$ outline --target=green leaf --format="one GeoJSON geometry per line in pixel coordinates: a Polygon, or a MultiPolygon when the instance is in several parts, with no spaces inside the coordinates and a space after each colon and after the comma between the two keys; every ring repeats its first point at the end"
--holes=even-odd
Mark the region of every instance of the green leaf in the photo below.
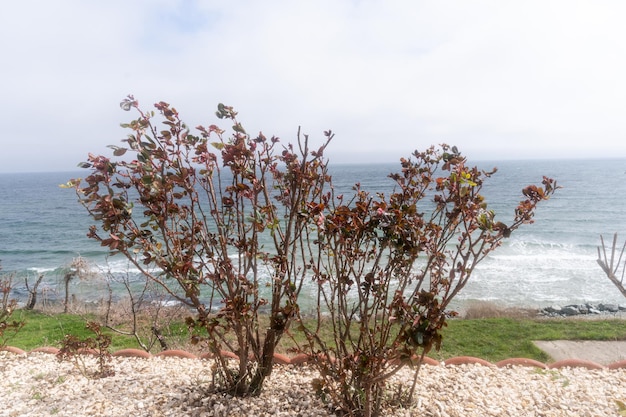
{"type": "Polygon", "coordinates": [[[619,400],[614,400],[618,407],[620,416],[626,416],[626,404],[623,402],[619,400]]]}
{"type": "Polygon", "coordinates": [[[125,154],[127,150],[126,148],[122,148],[117,146],[111,145],[108,146],[108,147],[114,150],[114,156],[121,156],[125,154]]]}
{"type": "Polygon", "coordinates": [[[224,146],[224,144],[220,142],[212,142],[211,145],[215,148],[219,150],[223,150],[224,146]]]}
{"type": "Polygon", "coordinates": [[[150,137],[146,137],[146,139],[149,141],[142,141],[141,144],[144,148],[151,149],[156,149],[156,146],[154,142],[150,137]]]}
{"type": "Polygon", "coordinates": [[[246,132],[243,127],[242,127],[240,123],[236,123],[238,124],[233,125],[233,127],[232,127],[234,131],[239,133],[246,134],[246,132]]]}

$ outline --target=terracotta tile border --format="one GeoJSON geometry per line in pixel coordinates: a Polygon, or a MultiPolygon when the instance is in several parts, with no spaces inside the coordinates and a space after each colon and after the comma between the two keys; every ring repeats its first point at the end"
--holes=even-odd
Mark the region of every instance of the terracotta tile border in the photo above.
{"type": "Polygon", "coordinates": [[[615,362],[607,366],[607,368],[612,369],[617,369],[626,368],[626,360],[622,360],[615,362]]]}
{"type": "Polygon", "coordinates": [[[567,367],[575,367],[586,368],[590,370],[605,369],[607,368],[602,365],[592,361],[577,359],[565,359],[548,365],[550,369],[555,369],[567,367]]]}
{"type": "Polygon", "coordinates": [[[542,369],[548,369],[548,365],[544,363],[531,359],[527,358],[511,358],[500,361],[495,364],[498,367],[520,366],[541,368],[542,369]]]}
{"type": "Polygon", "coordinates": [[[12,353],[18,354],[19,355],[23,355],[27,353],[23,350],[16,347],[8,346],[4,346],[6,347],[0,348],[0,351],[6,351],[12,353]]]}
{"type": "Polygon", "coordinates": [[[285,355],[277,353],[276,352],[273,356],[273,362],[276,364],[287,365],[292,365],[291,358],[285,355]]]}
{"type": "Polygon", "coordinates": [[[485,360],[476,357],[468,356],[461,356],[457,357],[450,358],[444,361],[445,366],[455,365],[472,364],[477,364],[485,366],[493,366],[493,364],[485,360]]]}
{"type": "Polygon", "coordinates": [[[310,357],[306,354],[296,354],[296,355],[290,358],[290,364],[294,365],[298,365],[303,364],[309,361],[310,357]]]}
{"type": "Polygon", "coordinates": [[[96,349],[92,349],[82,348],[84,349],[79,349],[78,352],[80,354],[89,354],[95,356],[99,355],[98,354],[98,352],[96,349]]]}
{"type": "Polygon", "coordinates": [[[44,353],[53,354],[57,354],[59,351],[59,349],[54,347],[46,346],[42,347],[36,348],[30,351],[31,353],[34,352],[44,353]]]}
{"type": "Polygon", "coordinates": [[[426,356],[423,360],[423,364],[434,366],[438,366],[442,363],[441,362],[434,359],[426,356]]]}
{"type": "Polygon", "coordinates": [[[192,353],[182,350],[166,350],[158,353],[153,356],[158,357],[175,357],[179,358],[198,359],[198,356],[192,353]]]}
{"type": "MultiPolygon", "coordinates": [[[[457,356],[441,362],[429,357],[424,358],[423,364],[434,366],[451,366],[469,364],[500,367],[517,366],[534,367],[546,369],[557,369],[566,367],[579,368],[585,368],[590,370],[609,369],[626,369],[626,360],[621,360],[605,366],[589,360],[573,359],[567,359],[548,364],[527,358],[511,358],[500,361],[495,364],[480,358],[469,356],[457,356]]],[[[152,358],[157,357],[173,357],[189,359],[209,359],[213,356],[208,353],[198,355],[182,350],[167,350],[154,354],[138,349],[129,348],[118,350],[110,355],[120,357],[152,358]]],[[[274,363],[284,365],[300,365],[309,361],[311,356],[304,354],[290,356],[277,353],[274,356],[274,363]]],[[[60,349],[49,346],[36,348],[28,352],[14,346],[3,346],[0,350],[19,355],[25,355],[29,353],[38,353],[57,354],[60,349]]],[[[223,357],[231,359],[238,359],[237,355],[229,351],[220,351],[223,357]]],[[[95,354],[95,352],[82,352],[88,354],[95,354]]]]}
{"type": "Polygon", "coordinates": [[[112,356],[123,357],[129,357],[148,358],[152,357],[152,354],[143,350],[139,349],[128,348],[126,349],[122,349],[112,353],[112,356]]]}

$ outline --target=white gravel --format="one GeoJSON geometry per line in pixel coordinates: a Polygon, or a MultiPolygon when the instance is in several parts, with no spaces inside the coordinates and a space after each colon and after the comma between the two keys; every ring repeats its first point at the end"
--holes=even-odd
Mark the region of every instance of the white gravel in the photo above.
{"type": "MultiPolygon", "coordinates": [[[[22,355],[0,351],[0,416],[300,416],[328,416],[332,415],[312,393],[310,382],[317,373],[307,366],[277,366],[260,397],[241,399],[217,395],[203,395],[201,387],[206,387],[210,378],[210,361],[155,356],[149,359],[114,357],[111,363],[116,375],[100,379],[86,379],[71,362],[58,362],[54,355],[34,352],[22,355]]],[[[581,368],[543,369],[520,367],[501,368],[477,365],[431,366],[425,365],[420,372],[420,382],[413,407],[386,412],[385,416],[523,416],[546,417],[569,416],[583,417],[598,416],[618,416],[618,409],[615,400],[626,400],[626,370],[589,370],[581,368]]],[[[408,384],[413,377],[408,369],[397,379],[408,384]]]]}

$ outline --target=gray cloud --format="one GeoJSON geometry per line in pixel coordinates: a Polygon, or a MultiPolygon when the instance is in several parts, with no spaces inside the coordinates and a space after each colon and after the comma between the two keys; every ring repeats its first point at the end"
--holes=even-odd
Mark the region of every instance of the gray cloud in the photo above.
{"type": "Polygon", "coordinates": [[[343,162],[394,161],[416,149],[444,142],[456,145],[472,159],[626,156],[624,101],[626,94],[626,29],[620,20],[626,10],[626,4],[618,1],[431,2],[415,1],[318,1],[312,2],[264,1],[218,2],[149,0],[93,2],[63,0],[55,2],[28,0],[6,4],[0,17],[0,50],[2,54],[0,126],[0,172],[21,171],[71,170],[90,153],[107,153],[106,145],[119,143],[126,133],[118,125],[130,117],[119,109],[118,102],[130,92],[146,107],[161,99],[174,105],[190,125],[215,123],[213,112],[218,101],[235,106],[247,131],[274,134],[292,141],[299,125],[313,137],[321,138],[323,130],[332,129],[337,135],[330,149],[330,157],[343,162]]]}

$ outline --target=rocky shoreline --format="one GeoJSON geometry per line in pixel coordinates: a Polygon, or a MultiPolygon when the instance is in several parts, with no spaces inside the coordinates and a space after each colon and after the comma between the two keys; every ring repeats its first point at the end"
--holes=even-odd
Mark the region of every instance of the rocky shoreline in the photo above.
{"type": "Polygon", "coordinates": [[[596,303],[598,304],[589,303],[584,304],[572,304],[564,306],[551,306],[543,308],[538,311],[538,315],[544,317],[573,317],[580,316],[604,318],[612,316],[619,317],[626,315],[626,305],[610,304],[596,303]]]}

